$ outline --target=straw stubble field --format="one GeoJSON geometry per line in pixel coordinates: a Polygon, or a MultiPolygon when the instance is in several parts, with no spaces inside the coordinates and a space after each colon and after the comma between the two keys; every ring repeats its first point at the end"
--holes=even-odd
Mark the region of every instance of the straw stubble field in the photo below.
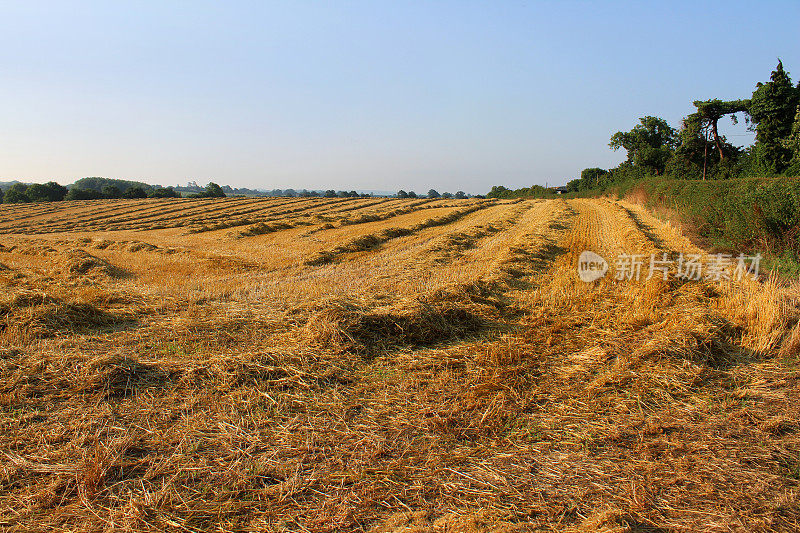
{"type": "Polygon", "coordinates": [[[605,200],[236,199],[92,201],[0,207],[0,527],[9,531],[371,531],[375,532],[602,531],[796,531],[800,527],[799,286],[770,278],[737,282],[663,280],[617,281],[610,275],[590,285],[577,279],[576,262],[584,249],[609,257],[622,253],[702,252],[676,230],[633,205],[605,200]]]}

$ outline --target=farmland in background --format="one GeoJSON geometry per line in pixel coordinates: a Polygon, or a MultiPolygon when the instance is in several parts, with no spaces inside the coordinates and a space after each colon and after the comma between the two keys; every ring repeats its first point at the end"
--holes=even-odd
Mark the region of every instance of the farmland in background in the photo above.
{"type": "Polygon", "coordinates": [[[800,525],[800,368],[800,287],[766,276],[759,281],[603,280],[588,284],[578,280],[575,264],[584,249],[603,255],[706,252],[640,206],[606,199],[450,200],[367,198],[221,198],[81,201],[0,206],[0,529],[7,531],[372,531],[376,532],[591,531],[796,531],[800,525]]]}

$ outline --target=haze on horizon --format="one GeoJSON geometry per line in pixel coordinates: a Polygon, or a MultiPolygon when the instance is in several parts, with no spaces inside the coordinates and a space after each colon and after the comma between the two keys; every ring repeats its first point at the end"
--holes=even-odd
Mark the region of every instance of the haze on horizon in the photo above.
{"type": "MultiPolygon", "coordinates": [[[[465,191],[484,194],[494,183],[512,187],[564,183],[589,166],[613,167],[625,158],[607,147],[612,132],[630,129],[643,115],[659,115],[676,127],[698,98],[749,98],[756,80],[766,81],[779,56],[796,81],[800,72],[800,49],[797,38],[800,4],[793,2],[674,2],[659,4],[632,2],[293,2],[140,2],[134,6],[108,2],[35,2],[3,1],[0,33],[2,117],[0,131],[0,180],[71,182],[85,176],[103,176],[171,185],[212,180],[236,187],[277,188],[465,191]]],[[[753,140],[743,123],[733,128],[727,121],[723,130],[736,145],[753,140]]]]}

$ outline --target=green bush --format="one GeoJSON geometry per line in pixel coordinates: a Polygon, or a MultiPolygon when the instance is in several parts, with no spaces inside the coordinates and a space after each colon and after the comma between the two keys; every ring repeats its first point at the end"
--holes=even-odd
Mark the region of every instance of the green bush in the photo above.
{"type": "Polygon", "coordinates": [[[43,184],[35,183],[28,186],[26,191],[26,195],[30,201],[34,202],[57,201],[63,200],[67,193],[67,188],[53,181],[43,184]]]}
{"type": "Polygon", "coordinates": [[[103,194],[99,191],[91,189],[86,189],[76,188],[74,187],[70,188],[64,200],[93,200],[100,199],[104,198],[103,194]]]}
{"type": "Polygon", "coordinates": [[[180,198],[181,194],[172,187],[167,187],[165,188],[157,188],[152,191],[149,195],[149,197],[154,198],[180,198]]]}
{"type": "Polygon", "coordinates": [[[627,182],[611,189],[620,197],[635,191],[644,194],[648,207],[665,207],[675,209],[689,222],[694,224],[699,234],[714,241],[737,249],[769,252],[779,255],[790,254],[800,256],[800,178],[749,178],[710,181],[688,180],[665,180],[649,179],[627,182]]]}
{"type": "Polygon", "coordinates": [[[130,199],[138,199],[147,198],[147,193],[145,189],[141,187],[137,186],[136,187],[132,187],[126,190],[123,194],[123,198],[130,199]]]}
{"type": "Polygon", "coordinates": [[[15,183],[5,191],[3,198],[3,203],[27,203],[31,201],[27,195],[27,185],[20,183],[15,183]]]}

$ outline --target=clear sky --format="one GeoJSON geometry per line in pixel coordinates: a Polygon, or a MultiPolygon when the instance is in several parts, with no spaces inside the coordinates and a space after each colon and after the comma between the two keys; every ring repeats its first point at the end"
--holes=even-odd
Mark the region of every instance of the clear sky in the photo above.
{"type": "MultiPolygon", "coordinates": [[[[435,1],[168,1],[0,1],[0,180],[71,182],[84,176],[105,176],[172,185],[193,180],[259,188],[357,189],[485,192],[493,185],[563,184],[588,166],[614,167],[625,156],[606,147],[612,132],[630,129],[641,115],[659,115],[676,127],[698,98],[748,98],[757,81],[766,81],[780,56],[795,82],[800,74],[800,1],[721,2],[435,1]]],[[[751,142],[743,126],[725,129],[739,145],[751,142]]]]}

